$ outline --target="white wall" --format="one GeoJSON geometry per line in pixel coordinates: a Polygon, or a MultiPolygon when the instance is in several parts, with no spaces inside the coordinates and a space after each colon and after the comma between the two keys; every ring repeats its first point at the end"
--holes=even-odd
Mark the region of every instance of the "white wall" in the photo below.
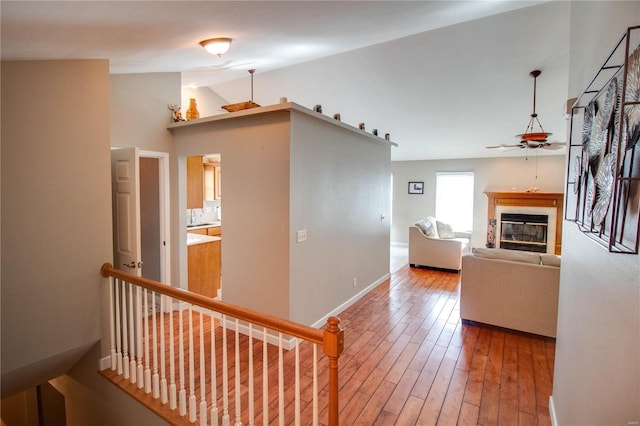
{"type": "MultiPolygon", "coordinates": [[[[563,226],[563,256],[561,273],[557,339],[553,393],[552,399],[558,425],[636,424],[640,419],[640,259],[638,255],[612,254],[582,234],[572,222],[565,222],[563,226]]],[[[571,2],[571,29],[570,98],[579,95],[600,67],[627,27],[640,23],[640,2],[571,2]]]]}
{"type": "MultiPolygon", "coordinates": [[[[569,1],[548,1],[534,6],[458,24],[263,73],[258,67],[254,77],[255,101],[262,105],[277,103],[281,96],[309,108],[320,103],[328,116],[340,111],[343,122],[356,126],[364,120],[368,131],[376,127],[383,136],[387,131],[400,147],[392,152],[392,160],[407,160],[492,157],[484,146],[518,142],[514,135],[524,132],[531,112],[531,79],[528,74],[533,69],[543,69],[537,88],[537,111],[546,131],[563,141],[565,94],[567,86],[569,1]],[[487,99],[491,99],[491,107],[487,109],[487,99]],[[554,46],[553,52],[546,49],[549,45],[554,46]]],[[[215,85],[212,89],[231,102],[248,100],[250,80],[248,76],[240,79],[215,85]]],[[[460,8],[468,7],[460,1],[460,8]]]]}
{"type": "MultiPolygon", "coordinates": [[[[332,120],[287,109],[274,112],[173,128],[176,158],[207,153],[220,153],[223,166],[224,197],[221,204],[224,210],[222,252],[222,296],[225,301],[309,325],[315,322],[389,272],[388,221],[380,221],[380,214],[388,215],[389,188],[388,184],[390,147],[386,144],[372,142],[371,136],[342,128],[332,120]],[[296,244],[296,230],[308,229],[308,241],[296,244]],[[353,277],[359,281],[353,288],[353,277]]],[[[177,203],[185,204],[182,195],[177,203]]],[[[186,228],[186,220],[181,218],[182,225],[186,228]]]]}
{"type": "Polygon", "coordinates": [[[14,383],[18,386],[34,385],[63,373],[101,338],[100,303],[107,282],[98,274],[102,264],[112,260],[111,208],[109,146],[109,63],[104,60],[2,62],[2,391],[10,392],[14,383]]]}
{"type": "MultiPolygon", "coordinates": [[[[227,111],[222,109],[221,107],[230,103],[209,88],[207,87],[191,87],[183,85],[181,97],[182,107],[182,115],[186,120],[186,113],[189,107],[191,98],[196,99],[197,108],[201,118],[221,114],[227,114],[227,111]]],[[[247,95],[248,96],[246,100],[251,96],[247,95]]]]}
{"type": "MultiPolygon", "coordinates": [[[[565,155],[556,156],[524,157],[503,157],[476,159],[391,162],[391,170],[394,178],[393,201],[393,220],[391,228],[391,242],[408,243],[408,228],[421,218],[435,215],[435,189],[437,172],[474,171],[474,201],[472,247],[484,247],[486,242],[488,200],[485,191],[525,191],[531,187],[537,187],[542,192],[564,192],[565,155]],[[408,181],[424,181],[424,195],[408,194],[408,181]]],[[[437,218],[445,222],[447,218],[437,218]]]]}
{"type": "MultiPolygon", "coordinates": [[[[168,108],[168,104],[179,104],[181,95],[181,78],[180,73],[146,73],[142,74],[123,74],[111,75],[111,133],[110,144],[112,148],[138,147],[142,150],[170,153],[174,150],[173,136],[167,127],[171,122],[172,113],[168,108]]],[[[171,283],[179,283],[177,257],[178,249],[174,242],[179,234],[177,219],[183,210],[178,210],[177,203],[171,202],[170,210],[171,233],[170,237],[171,253],[171,283]]],[[[178,164],[170,155],[169,176],[171,194],[176,194],[178,189],[178,164]]]]}
{"type": "Polygon", "coordinates": [[[306,324],[313,324],[364,289],[389,274],[389,201],[390,145],[335,125],[331,118],[329,122],[295,111],[292,114],[291,149],[290,260],[290,301],[291,319],[306,324]],[[309,234],[306,242],[296,243],[296,231],[306,229],[309,234]],[[357,286],[352,285],[355,277],[357,286]]]}
{"type": "MultiPolygon", "coordinates": [[[[221,201],[223,212],[223,237],[221,249],[222,265],[222,296],[225,301],[284,318],[289,318],[289,295],[288,291],[289,273],[289,143],[290,128],[288,111],[277,112],[209,123],[190,124],[186,127],[173,129],[175,151],[172,160],[181,163],[181,173],[186,174],[185,164],[187,156],[214,153],[221,154],[224,195],[221,201]]],[[[175,284],[187,289],[186,273],[186,212],[173,223],[178,224],[180,231],[175,240],[179,254],[174,257],[174,263],[179,262],[182,274],[175,284]]],[[[183,207],[182,212],[186,211],[186,185],[183,177],[179,193],[172,193],[172,203],[183,207]]]]}

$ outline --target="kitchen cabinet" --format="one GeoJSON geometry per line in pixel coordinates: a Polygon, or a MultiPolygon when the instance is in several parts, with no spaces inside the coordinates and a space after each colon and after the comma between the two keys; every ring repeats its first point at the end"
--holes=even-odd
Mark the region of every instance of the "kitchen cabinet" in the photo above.
{"type": "Polygon", "coordinates": [[[191,156],[187,158],[187,209],[203,208],[204,196],[204,181],[203,156],[191,156]]]}
{"type": "Polygon", "coordinates": [[[221,174],[221,164],[218,162],[214,162],[212,163],[205,163],[203,167],[204,179],[204,198],[206,201],[221,200],[221,182],[220,178],[221,174]]]}
{"type": "Polygon", "coordinates": [[[217,227],[213,227],[207,228],[207,235],[212,236],[221,236],[221,226],[215,226],[217,227]]]}
{"type": "Polygon", "coordinates": [[[221,242],[219,237],[211,237],[203,235],[191,234],[190,238],[188,233],[188,289],[189,291],[209,297],[216,297],[220,286],[220,266],[221,242]]]}
{"type": "Polygon", "coordinates": [[[188,233],[203,235],[208,235],[208,231],[205,227],[205,229],[197,229],[189,230],[188,233]]]}

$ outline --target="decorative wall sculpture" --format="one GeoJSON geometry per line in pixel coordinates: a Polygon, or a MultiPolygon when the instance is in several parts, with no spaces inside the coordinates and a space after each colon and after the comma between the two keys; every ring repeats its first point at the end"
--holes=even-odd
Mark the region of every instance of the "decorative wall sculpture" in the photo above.
{"type": "Polygon", "coordinates": [[[596,75],[572,107],[567,184],[565,195],[565,219],[576,222],[581,231],[608,248],[610,252],[638,254],[640,223],[640,147],[640,91],[640,26],[629,27],[596,75]]]}

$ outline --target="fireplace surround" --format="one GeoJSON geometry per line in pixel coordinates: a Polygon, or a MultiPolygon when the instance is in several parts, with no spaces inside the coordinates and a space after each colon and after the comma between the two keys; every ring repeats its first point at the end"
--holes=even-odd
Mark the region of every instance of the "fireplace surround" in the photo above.
{"type": "Polygon", "coordinates": [[[502,240],[513,239],[513,229],[517,232],[527,228],[526,234],[520,234],[520,247],[514,249],[561,254],[563,206],[564,193],[518,192],[485,192],[488,198],[488,223],[494,222],[496,226],[495,233],[496,247],[512,249],[512,242],[507,241],[501,246],[502,240]],[[528,236],[536,237],[542,232],[542,228],[538,228],[536,235],[531,235],[537,225],[532,225],[528,227],[507,225],[510,238],[504,238],[501,216],[504,214],[547,216],[546,241],[544,250],[537,245],[526,245],[528,236]]]}

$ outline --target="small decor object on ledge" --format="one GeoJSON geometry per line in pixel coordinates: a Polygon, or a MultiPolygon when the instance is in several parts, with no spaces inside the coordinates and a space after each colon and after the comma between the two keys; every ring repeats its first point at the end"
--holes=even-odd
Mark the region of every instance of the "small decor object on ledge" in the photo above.
{"type": "Polygon", "coordinates": [[[365,124],[364,122],[360,122],[358,126],[359,129],[361,130],[365,130],[365,124]]]}
{"type": "Polygon", "coordinates": [[[495,248],[495,245],[496,241],[495,236],[497,224],[497,219],[493,218],[495,219],[488,219],[487,234],[487,238],[486,247],[489,248],[495,248]]]}
{"type": "Polygon", "coordinates": [[[320,104],[316,104],[313,109],[313,111],[318,113],[322,113],[322,106],[320,104]]]}
{"type": "Polygon", "coordinates": [[[377,129],[373,129],[372,132],[373,135],[378,136],[378,131],[377,129]]]}
{"type": "Polygon", "coordinates": [[[199,117],[199,111],[197,110],[196,99],[191,97],[190,101],[190,105],[186,113],[186,118],[187,120],[191,120],[198,119],[199,117]]]}
{"type": "Polygon", "coordinates": [[[385,133],[384,138],[386,139],[384,140],[390,141],[390,133],[385,133]]]}
{"type": "Polygon", "coordinates": [[[172,112],[172,122],[178,122],[185,121],[185,120],[182,116],[181,110],[181,106],[179,105],[168,105],[168,107],[172,112]]]}
{"type": "Polygon", "coordinates": [[[341,114],[339,113],[335,113],[333,116],[334,119],[338,121],[341,121],[341,114]]]}
{"type": "Polygon", "coordinates": [[[423,194],[424,192],[424,182],[419,182],[413,181],[415,182],[409,182],[408,185],[408,193],[411,194],[423,194]]]}

